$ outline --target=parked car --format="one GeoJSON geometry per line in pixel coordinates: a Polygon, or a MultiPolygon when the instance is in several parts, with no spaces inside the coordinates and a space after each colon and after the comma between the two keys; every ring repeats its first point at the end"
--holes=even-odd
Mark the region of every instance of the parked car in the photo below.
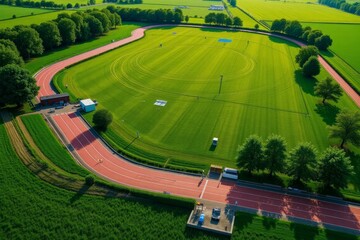
{"type": "Polygon", "coordinates": [[[203,213],[202,213],[199,218],[198,224],[202,225],[204,222],[205,218],[205,214],[203,213]]]}
{"type": "Polygon", "coordinates": [[[212,212],[212,216],[211,218],[215,220],[219,220],[221,215],[221,208],[213,208],[212,212]]]}
{"type": "Polygon", "coordinates": [[[53,109],[52,107],[49,111],[49,113],[54,113],[55,111],[54,107],[53,109]]]}
{"type": "Polygon", "coordinates": [[[222,174],[222,177],[226,178],[231,179],[237,180],[238,178],[238,173],[237,169],[228,168],[224,168],[224,170],[222,174]]]}

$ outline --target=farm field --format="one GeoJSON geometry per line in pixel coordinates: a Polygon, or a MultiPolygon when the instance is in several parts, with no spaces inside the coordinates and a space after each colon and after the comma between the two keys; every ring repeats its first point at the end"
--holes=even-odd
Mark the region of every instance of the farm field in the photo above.
{"type": "MultiPolygon", "coordinates": [[[[214,163],[227,166],[235,166],[235,158],[238,145],[251,134],[258,134],[265,138],[274,132],[287,138],[289,150],[301,141],[311,141],[320,151],[329,145],[327,125],[334,123],[334,112],[329,112],[320,105],[321,100],[313,96],[314,81],[305,80],[294,64],[294,57],[298,51],[298,47],[280,40],[256,34],[229,32],[205,29],[179,28],[161,28],[156,30],[149,30],[144,39],[70,68],[61,73],[57,81],[68,85],[68,90],[78,98],[96,98],[100,104],[99,107],[109,109],[114,115],[114,120],[107,137],[117,142],[117,144],[131,152],[168,164],[200,168],[214,163]],[[210,147],[212,137],[219,137],[219,144],[215,150],[210,147]],[[219,37],[232,39],[232,43],[226,44],[218,42],[219,37]],[[157,99],[167,101],[164,107],[154,105],[157,99]],[[223,75],[221,93],[219,94],[220,75],[223,75]],[[138,130],[142,138],[134,140],[138,130]],[[282,66],[282,71],[278,71],[278,65],[282,66]],[[159,37],[163,46],[159,47],[159,37]]],[[[355,104],[345,95],[334,109],[356,109],[355,104]]],[[[323,79],[328,75],[323,71],[318,79],[323,79]]],[[[91,114],[85,117],[91,120],[91,114]]]]}
{"type": "MultiPolygon", "coordinates": [[[[186,222],[189,214],[189,210],[146,202],[107,197],[93,196],[78,192],[73,192],[61,189],[44,182],[30,172],[16,155],[10,142],[3,124],[0,120],[0,152],[1,156],[0,180],[2,184],[0,191],[2,221],[0,225],[0,239],[14,238],[19,239],[24,237],[24,231],[28,239],[51,238],[60,238],[64,239],[77,238],[97,238],[107,239],[111,238],[132,239],[222,239],[222,237],[186,228],[186,222]]],[[[238,213],[234,231],[233,239],[269,239],[274,238],[284,240],[293,239],[300,235],[316,240],[334,239],[353,240],[359,240],[357,237],[340,233],[272,219],[264,218],[245,213],[238,213]]]]}
{"type": "MultiPolygon", "coordinates": [[[[12,6],[2,5],[0,7],[0,20],[8,19],[12,19],[12,18],[14,14],[17,18],[21,17],[34,15],[46,13],[53,12],[53,10],[40,9],[36,8],[25,8],[12,6]]],[[[0,22],[1,23],[0,25],[2,28],[2,23],[4,22],[0,22]]]]}
{"type": "MultiPolygon", "coordinates": [[[[1,21],[0,24],[0,28],[7,28],[7,27],[11,28],[17,25],[23,25],[40,24],[40,23],[56,19],[59,13],[68,13],[70,14],[74,12],[74,11],[69,10],[65,10],[63,11],[54,11],[47,13],[30,16],[19,18],[1,21]]],[[[2,4],[1,7],[3,6],[2,4]]]]}
{"type": "Polygon", "coordinates": [[[360,38],[360,24],[329,24],[307,23],[303,23],[304,26],[309,26],[313,29],[317,29],[322,30],[323,34],[328,34],[333,39],[333,43],[330,49],[343,59],[349,64],[356,70],[360,73],[360,49],[357,45],[360,38]]]}
{"type": "Polygon", "coordinates": [[[353,14],[351,14],[332,8],[323,5],[315,4],[309,4],[301,2],[288,2],[276,1],[254,0],[237,0],[237,6],[250,14],[254,17],[259,20],[270,21],[277,19],[284,18],[288,20],[297,20],[301,22],[314,22],[355,23],[360,23],[360,17],[353,14]]]}
{"type": "MultiPolygon", "coordinates": [[[[257,24],[257,22],[251,18],[239,9],[236,7],[232,7],[230,4],[226,3],[228,6],[229,11],[232,13],[233,17],[239,17],[243,22],[243,27],[248,28],[254,28],[255,24],[257,24]]],[[[265,30],[265,29],[260,23],[259,25],[259,29],[265,30]]]]}
{"type": "Polygon", "coordinates": [[[77,174],[81,176],[85,176],[89,173],[78,165],[63,145],[55,136],[46,124],[41,115],[37,114],[32,115],[26,115],[21,117],[21,121],[23,122],[35,143],[40,149],[44,154],[44,155],[58,166],[67,172],[77,174]]]}

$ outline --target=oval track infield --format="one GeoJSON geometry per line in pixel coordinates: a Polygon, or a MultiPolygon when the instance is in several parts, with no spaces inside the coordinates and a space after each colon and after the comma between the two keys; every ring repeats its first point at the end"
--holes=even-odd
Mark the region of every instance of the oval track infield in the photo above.
{"type": "MultiPolygon", "coordinates": [[[[222,180],[221,182],[209,179],[203,181],[198,177],[149,168],[132,163],[120,157],[107,147],[98,137],[94,135],[78,113],[64,113],[51,116],[61,133],[80,158],[83,165],[98,175],[113,182],[132,187],[157,192],[166,192],[180,196],[203,199],[211,201],[235,205],[236,202],[239,207],[251,209],[258,212],[273,213],[296,220],[320,223],[330,228],[337,229],[341,228],[355,234],[360,234],[360,207],[346,204],[339,204],[308,198],[300,197],[242,186],[234,182],[222,180]]],[[[129,43],[143,37],[146,30],[151,28],[169,25],[159,25],[139,28],[133,32],[131,37],[122,40],[54,64],[43,69],[37,73],[35,77],[40,88],[38,97],[55,93],[50,84],[54,75],[62,69],[73,64],[129,43]]],[[[322,61],[323,65],[341,85],[351,98],[360,106],[359,95],[352,93],[350,88],[344,80],[336,78],[335,71],[328,65],[322,61]]]]}

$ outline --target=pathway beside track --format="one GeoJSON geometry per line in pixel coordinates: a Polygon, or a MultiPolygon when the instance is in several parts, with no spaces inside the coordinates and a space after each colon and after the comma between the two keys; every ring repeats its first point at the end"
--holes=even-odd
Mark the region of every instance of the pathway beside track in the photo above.
{"type": "MultiPolygon", "coordinates": [[[[341,228],[350,232],[360,235],[360,208],[356,206],[331,203],[314,199],[292,196],[286,194],[240,186],[233,182],[212,180],[202,181],[201,177],[197,177],[143,167],[129,162],[108,149],[105,144],[90,131],[89,127],[77,113],[63,113],[52,116],[59,130],[81,158],[85,166],[104,178],[117,183],[137,188],[158,192],[164,192],[176,195],[195,198],[199,198],[216,202],[235,205],[259,212],[272,213],[294,220],[298,219],[320,224],[330,227],[341,228]]],[[[142,38],[147,29],[163,26],[179,26],[177,25],[158,25],[139,28],[133,32],[131,37],[119,41],[59,62],[45,68],[38,72],[35,77],[40,87],[40,91],[38,97],[55,93],[50,84],[53,76],[63,68],[142,38]]],[[[351,95],[347,92],[360,107],[360,100],[358,95],[351,95]]],[[[256,32],[247,29],[246,32],[256,32]]],[[[261,34],[271,35],[269,32],[261,34]]],[[[347,87],[342,85],[345,91],[347,87]]],[[[296,43],[295,40],[287,39],[296,43]]]]}

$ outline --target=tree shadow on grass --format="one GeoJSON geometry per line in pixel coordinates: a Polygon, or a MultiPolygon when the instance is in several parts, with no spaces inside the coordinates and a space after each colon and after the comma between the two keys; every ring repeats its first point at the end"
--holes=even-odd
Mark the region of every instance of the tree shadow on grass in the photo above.
{"type": "Polygon", "coordinates": [[[355,174],[350,177],[350,181],[353,185],[355,190],[358,191],[360,190],[360,154],[357,154],[353,152],[349,151],[347,153],[348,158],[349,156],[350,158],[351,163],[354,168],[354,172],[355,174]]]}
{"type": "Polygon", "coordinates": [[[253,223],[253,220],[255,215],[253,214],[248,213],[244,212],[237,212],[236,215],[234,226],[237,230],[243,230],[249,226],[249,225],[253,223]]]}
{"type": "Polygon", "coordinates": [[[313,96],[315,95],[314,92],[314,88],[316,84],[317,80],[314,78],[308,78],[304,77],[301,69],[298,69],[294,71],[295,80],[302,90],[304,92],[313,96]]]}
{"type": "Polygon", "coordinates": [[[269,230],[271,229],[275,229],[278,221],[279,221],[279,220],[275,218],[263,217],[262,220],[262,225],[263,225],[265,229],[269,230]]]}
{"type": "Polygon", "coordinates": [[[91,186],[85,183],[83,185],[69,201],[70,203],[71,204],[80,199],[88,190],[91,186]]]}
{"type": "Polygon", "coordinates": [[[243,170],[239,172],[239,178],[243,180],[261,183],[267,183],[281,186],[282,187],[286,186],[283,180],[283,179],[276,175],[271,176],[266,172],[262,172],[260,173],[256,172],[250,173],[247,171],[243,171],[243,170]]]}
{"type": "Polygon", "coordinates": [[[331,125],[335,124],[337,115],[340,111],[340,108],[334,105],[328,103],[322,104],[323,103],[320,103],[316,104],[315,112],[319,114],[327,125],[331,125]]]}
{"type": "Polygon", "coordinates": [[[305,225],[292,222],[291,224],[290,222],[290,229],[293,230],[294,234],[294,239],[299,240],[313,240],[319,233],[319,228],[317,227],[307,226],[305,225]]]}

